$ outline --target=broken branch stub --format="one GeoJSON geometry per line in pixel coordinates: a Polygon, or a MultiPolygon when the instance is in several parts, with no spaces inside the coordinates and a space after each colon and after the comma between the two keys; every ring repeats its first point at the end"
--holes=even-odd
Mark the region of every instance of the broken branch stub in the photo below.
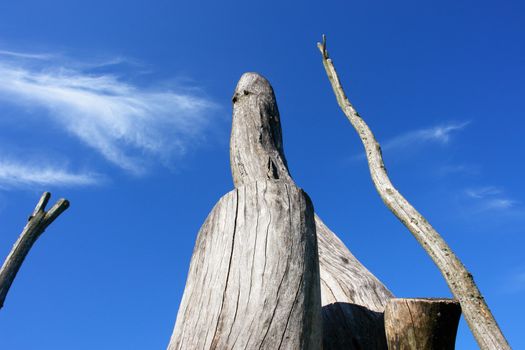
{"type": "Polygon", "coordinates": [[[21,234],[3,264],[0,270],[0,308],[3,307],[4,302],[8,292],[24,260],[35,242],[50,224],[63,212],[69,207],[69,200],[61,199],[54,204],[49,211],[45,212],[45,208],[51,196],[50,192],[45,192],[41,197],[21,234]]]}
{"type": "Polygon", "coordinates": [[[358,134],[364,146],[372,180],[380,196],[385,204],[391,211],[408,229],[429,255],[441,272],[454,296],[460,303],[463,314],[479,346],[483,350],[502,349],[500,350],[510,349],[509,345],[496,322],[481,293],[476,285],[472,276],[440,235],[420,213],[408,202],[392,184],[387,174],[383,160],[380,146],[371,130],[355,109],[346,96],[332,61],[329,57],[326,47],[326,39],[323,34],[323,42],[317,44],[323,58],[323,64],[339,105],[343,112],[358,134]]]}

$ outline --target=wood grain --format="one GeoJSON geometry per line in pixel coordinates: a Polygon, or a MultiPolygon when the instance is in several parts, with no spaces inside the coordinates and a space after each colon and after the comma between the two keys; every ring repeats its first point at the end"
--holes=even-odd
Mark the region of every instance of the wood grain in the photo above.
{"type": "Polygon", "coordinates": [[[321,349],[321,314],[319,276],[313,207],[305,193],[292,184],[281,181],[255,181],[234,190],[223,197],[211,212],[199,233],[193,254],[187,284],[177,318],[176,324],[168,349],[321,349]]]}
{"type": "Polygon", "coordinates": [[[283,146],[280,117],[273,89],[268,81],[258,73],[245,73],[238,82],[233,98],[233,114],[230,147],[230,160],[235,190],[222,198],[213,210],[200,231],[192,259],[189,275],[169,349],[321,349],[386,349],[383,316],[384,305],[392,295],[385,286],[366,269],[314,212],[308,197],[296,185],[289,172],[283,146]]]}
{"type": "Polygon", "coordinates": [[[390,300],[385,309],[385,326],[389,350],[453,350],[455,347],[455,342],[461,311],[460,303],[456,300],[450,299],[409,299],[395,298],[390,300]]]}
{"type": "Polygon", "coordinates": [[[316,214],[316,228],[318,240],[320,269],[323,325],[323,346],[324,350],[356,349],[386,349],[386,340],[384,326],[383,312],[386,303],[392,296],[389,290],[371,273],[360,263],[337,236],[324,224],[316,214]]]}
{"type": "MultiPolygon", "coordinates": [[[[315,220],[318,239],[323,322],[324,346],[325,350],[336,349],[386,349],[386,343],[382,313],[386,303],[392,296],[391,292],[371,273],[359,262],[339,238],[323,222],[316,214],[315,220]]],[[[233,99],[233,115],[230,148],[230,158],[234,185],[237,186],[257,180],[266,179],[280,179],[294,184],[289,171],[284,152],[280,116],[273,88],[267,79],[256,73],[245,73],[238,82],[233,99]]]]}

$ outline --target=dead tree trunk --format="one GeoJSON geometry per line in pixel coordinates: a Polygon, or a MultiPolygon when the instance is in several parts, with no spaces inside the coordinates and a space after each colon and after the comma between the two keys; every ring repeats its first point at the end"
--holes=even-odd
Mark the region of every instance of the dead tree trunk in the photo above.
{"type": "Polygon", "coordinates": [[[482,295],[476,285],[472,276],[436,230],[429,223],[399,192],[393,185],[388,176],[384,165],[380,146],[367,124],[359,115],[346,96],[332,61],[329,57],[326,47],[325,37],[323,35],[323,43],[318,43],[318,47],[321,52],[325,69],[341,109],[357,132],[364,146],[373,182],[380,196],[385,204],[392,212],[408,229],[427,252],[441,272],[454,296],[459,300],[465,318],[480,348],[484,350],[501,349],[511,349],[496,322],[482,295]]]}
{"type": "Polygon", "coordinates": [[[254,73],[246,73],[239,81],[233,99],[233,118],[230,151],[230,158],[233,178],[236,189],[222,198],[213,210],[200,231],[193,255],[187,282],[169,349],[320,349],[322,327],[324,349],[387,349],[382,312],[387,301],[392,295],[351,253],[314,213],[308,198],[296,185],[289,174],[283,148],[279,113],[272,88],[266,79],[254,73]]]}
{"type": "Polygon", "coordinates": [[[388,347],[389,350],[454,350],[457,330],[461,313],[461,308],[458,301],[451,299],[401,299],[395,298],[390,300],[385,309],[385,325],[388,347]]]}
{"type": "MultiPolygon", "coordinates": [[[[341,240],[316,215],[315,218],[318,241],[323,323],[323,344],[325,350],[336,349],[386,349],[386,339],[384,333],[383,313],[385,304],[392,296],[390,291],[355,258],[341,240]]],[[[235,187],[258,179],[271,178],[280,179],[293,183],[288,169],[283,147],[280,118],[273,89],[266,79],[256,73],[246,73],[239,81],[233,97],[234,107],[230,148],[230,159],[235,187]]]]}
{"type": "Polygon", "coordinates": [[[25,258],[36,241],[49,225],[65,210],[69,207],[69,203],[66,199],[61,199],[46,213],[45,208],[51,196],[50,192],[45,192],[40,199],[22,232],[5,261],[0,270],[0,308],[3,307],[4,302],[8,292],[25,258]]]}
{"type": "Polygon", "coordinates": [[[214,208],[201,229],[195,246],[186,287],[169,349],[319,349],[321,340],[320,299],[316,236],[312,205],[307,196],[292,184],[281,181],[256,181],[236,189],[224,196],[214,208]]]}

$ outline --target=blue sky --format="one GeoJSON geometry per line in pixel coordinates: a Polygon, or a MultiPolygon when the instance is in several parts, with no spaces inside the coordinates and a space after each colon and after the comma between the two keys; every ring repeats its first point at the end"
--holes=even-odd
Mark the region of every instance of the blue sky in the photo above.
{"type": "MultiPolygon", "coordinates": [[[[6,256],[43,190],[52,191],[54,200],[65,196],[73,204],[36,243],[13,285],[0,315],[0,342],[2,349],[164,349],[173,327],[197,231],[218,198],[232,189],[228,150],[232,95],[237,80],[244,71],[256,71],[266,76],[275,88],[281,114],[285,149],[292,175],[312,198],[317,212],[363,263],[399,297],[451,296],[438,271],[408,232],[384,207],[371,183],[358,137],[336,105],[315,44],[325,32],[329,49],[349,97],[383,145],[385,161],[394,184],[429,219],[471,271],[513,348],[525,348],[522,332],[525,289],[525,191],[523,187],[523,105],[525,69],[525,5],[520,1],[396,1],[252,2],[98,1],[21,0],[0,2],[0,255],[6,256]]],[[[475,343],[463,321],[458,334],[457,349],[476,349],[475,343]]]]}

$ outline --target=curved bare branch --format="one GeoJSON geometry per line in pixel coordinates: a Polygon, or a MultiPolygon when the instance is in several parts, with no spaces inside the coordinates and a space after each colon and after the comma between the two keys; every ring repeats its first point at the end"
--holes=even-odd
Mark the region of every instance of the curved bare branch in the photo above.
{"type": "Polygon", "coordinates": [[[459,301],[466,320],[480,348],[484,350],[503,349],[510,349],[509,345],[497,324],[489,308],[474,281],[473,277],[439,234],[430,224],[399,192],[392,184],[387,174],[383,160],[380,146],[369,127],[359,115],[346,96],[332,61],[329,57],[326,47],[326,39],[323,34],[323,42],[317,44],[322,56],[325,69],[340,107],[358,134],[364,146],[372,180],[380,196],[385,204],[392,212],[410,231],[430,256],[441,272],[454,296],[459,301]]]}
{"type": "Polygon", "coordinates": [[[34,243],[51,223],[64,211],[69,207],[69,200],[61,199],[46,213],[45,208],[51,196],[50,192],[45,192],[41,197],[22,232],[5,261],[0,270],[0,308],[2,308],[8,292],[24,260],[34,243]]]}

